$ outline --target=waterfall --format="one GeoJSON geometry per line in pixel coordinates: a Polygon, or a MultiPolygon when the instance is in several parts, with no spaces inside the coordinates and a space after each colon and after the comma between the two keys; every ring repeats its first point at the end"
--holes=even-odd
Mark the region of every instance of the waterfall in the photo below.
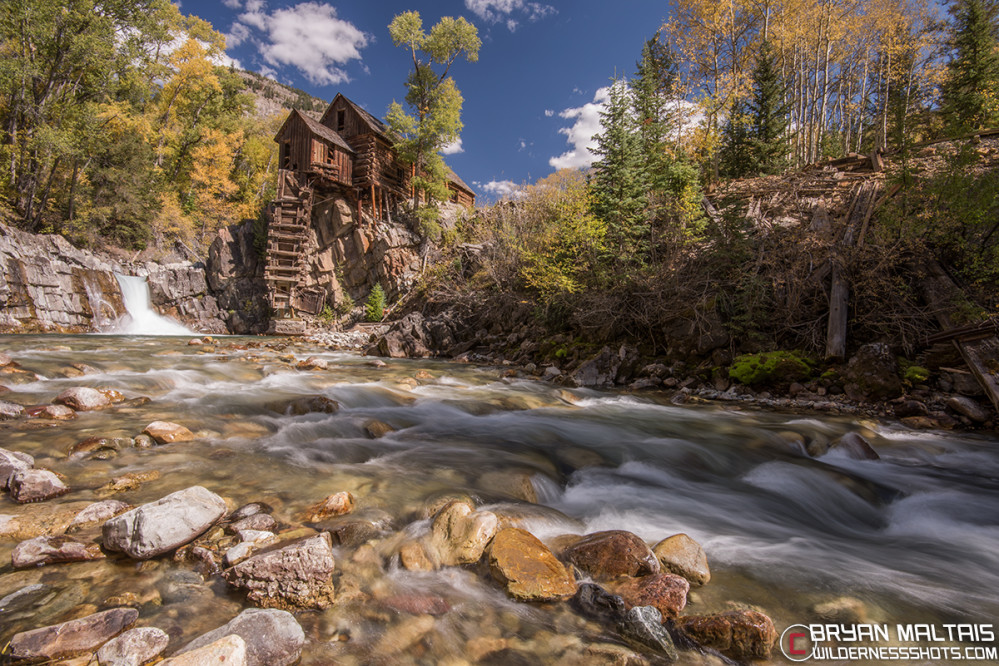
{"type": "Polygon", "coordinates": [[[127,276],[115,273],[116,278],[121,288],[122,300],[127,312],[117,323],[113,332],[118,334],[167,336],[174,335],[193,335],[194,333],[173,319],[161,315],[152,309],[148,284],[146,278],[138,276],[127,276]]]}

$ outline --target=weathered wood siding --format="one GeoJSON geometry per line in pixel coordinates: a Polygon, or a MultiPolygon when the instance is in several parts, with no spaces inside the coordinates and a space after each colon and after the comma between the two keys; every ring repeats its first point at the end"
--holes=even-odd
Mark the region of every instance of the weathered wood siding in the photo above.
{"type": "Polygon", "coordinates": [[[292,116],[275,139],[279,145],[279,154],[281,161],[279,168],[295,171],[307,170],[312,160],[312,142],[314,135],[300,118],[292,116]]]}
{"type": "Polygon", "coordinates": [[[349,153],[327,139],[318,136],[298,117],[293,115],[275,139],[279,144],[280,168],[297,172],[311,172],[319,174],[335,182],[349,186],[352,184],[353,161],[349,153]]]}
{"type": "Polygon", "coordinates": [[[353,149],[358,150],[352,139],[357,136],[371,131],[365,122],[343,97],[336,99],[325,112],[320,122],[327,127],[334,130],[350,144],[353,149]],[[338,123],[342,112],[343,124],[338,123]]]}

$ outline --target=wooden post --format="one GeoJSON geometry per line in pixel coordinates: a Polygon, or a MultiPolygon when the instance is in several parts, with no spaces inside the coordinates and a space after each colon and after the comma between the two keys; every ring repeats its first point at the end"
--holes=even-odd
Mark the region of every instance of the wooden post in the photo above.
{"type": "Polygon", "coordinates": [[[849,282],[844,272],[847,250],[854,245],[854,238],[858,228],[862,226],[871,213],[879,190],[879,185],[870,181],[864,181],[858,188],[852,200],[843,237],[834,249],[831,259],[832,271],[827,332],[826,359],[830,361],[840,361],[846,358],[846,352],[849,294],[849,282]]]}
{"type": "Polygon", "coordinates": [[[375,186],[373,182],[370,187],[371,199],[372,218],[377,219],[376,206],[375,190],[375,186]]]}

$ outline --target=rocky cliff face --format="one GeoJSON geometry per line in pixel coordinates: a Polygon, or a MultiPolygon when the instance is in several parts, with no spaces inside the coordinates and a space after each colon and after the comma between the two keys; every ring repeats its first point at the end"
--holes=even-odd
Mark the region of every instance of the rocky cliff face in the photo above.
{"type": "Polygon", "coordinates": [[[216,299],[208,287],[204,267],[198,264],[182,263],[166,265],[147,264],[136,266],[125,266],[109,258],[75,248],[59,235],[33,235],[0,225],[0,332],[15,333],[42,332],[94,332],[110,330],[117,319],[125,313],[119,285],[113,273],[148,276],[153,306],[163,314],[170,315],[196,331],[216,333],[227,332],[216,299]]]}

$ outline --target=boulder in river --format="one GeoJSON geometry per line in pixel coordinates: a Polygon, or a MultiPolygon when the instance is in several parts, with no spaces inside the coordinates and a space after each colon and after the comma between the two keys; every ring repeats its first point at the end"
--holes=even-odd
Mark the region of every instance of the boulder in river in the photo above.
{"type": "Polygon", "coordinates": [[[336,401],[323,395],[313,395],[296,398],[287,403],[279,403],[270,407],[275,411],[292,416],[299,416],[312,413],[322,413],[333,414],[339,412],[340,404],[336,401]]]}
{"type": "Polygon", "coordinates": [[[772,648],[777,638],[777,632],[771,619],[761,612],[750,610],[736,610],[711,615],[682,617],[676,620],[676,626],[698,643],[707,647],[713,648],[736,660],[769,659],[772,648]]]}
{"type": "Polygon", "coordinates": [[[879,460],[880,456],[863,436],[857,433],[849,432],[831,444],[830,449],[839,450],[849,457],[856,460],[879,460]]]}
{"type": "Polygon", "coordinates": [[[354,496],[349,492],[343,491],[330,495],[323,500],[305,510],[299,517],[301,522],[310,523],[314,523],[322,521],[328,518],[347,514],[353,511],[355,504],[354,496]]]}
{"type": "Polygon", "coordinates": [[[226,506],[221,497],[200,486],[193,486],[126,512],[105,522],[102,529],[104,545],[109,550],[120,551],[136,559],[148,559],[175,549],[191,541],[204,532],[225,514],[226,506]]]}
{"type": "Polygon", "coordinates": [[[24,407],[18,404],[8,401],[0,400],[0,421],[17,419],[24,415],[24,407]]]}
{"type": "Polygon", "coordinates": [[[11,639],[7,654],[13,662],[31,662],[55,660],[96,650],[103,644],[132,626],[138,617],[138,611],[131,608],[115,608],[59,624],[19,633],[11,639]]]}
{"type": "Polygon", "coordinates": [[[586,618],[600,622],[614,624],[620,622],[624,617],[628,607],[620,595],[612,594],[598,585],[591,583],[581,583],[570,603],[574,610],[586,618]]]}
{"type": "Polygon", "coordinates": [[[260,605],[275,608],[325,608],[332,604],[334,595],[332,576],[335,567],[330,534],[325,532],[269,548],[246,559],[226,570],[223,575],[230,584],[247,592],[248,599],[260,605]]]}
{"type": "Polygon", "coordinates": [[[628,578],[619,583],[612,588],[614,592],[622,597],[628,606],[632,607],[645,606],[655,607],[665,618],[676,618],[685,607],[689,584],[685,578],[672,574],[664,574],[660,573],[638,578],[628,578]]]}
{"type": "Polygon", "coordinates": [[[946,406],[955,412],[964,416],[977,423],[986,423],[991,417],[991,412],[975,400],[965,396],[953,395],[946,400],[946,406]]]}
{"type": "Polygon", "coordinates": [[[510,596],[523,601],[542,601],[570,598],[576,591],[576,584],[573,576],[539,539],[527,531],[517,528],[506,528],[498,532],[490,544],[488,554],[490,569],[493,577],[504,586],[510,596]]]}
{"type": "Polygon", "coordinates": [[[178,654],[182,655],[211,644],[227,636],[239,636],[246,644],[247,666],[289,666],[298,662],[305,639],[305,635],[300,625],[292,614],[284,610],[251,608],[242,612],[226,624],[195,639],[182,648],[178,654]]]}
{"type": "Polygon", "coordinates": [[[682,576],[693,585],[701,586],[708,583],[710,579],[710,571],[705,553],[699,543],[687,535],[682,533],[666,538],[651,548],[659,561],[663,570],[682,576]]]}
{"type": "Polygon", "coordinates": [[[102,666],[140,666],[152,661],[166,649],[169,643],[169,635],[161,629],[153,627],[140,627],[130,629],[104,644],[97,652],[98,663],[102,666]]]}
{"type": "Polygon", "coordinates": [[[105,558],[98,544],[94,543],[87,544],[67,536],[39,536],[19,543],[12,551],[12,563],[15,568],[24,568],[56,563],[86,561],[105,558]]]}
{"type": "Polygon", "coordinates": [[[641,576],[660,572],[660,562],[646,543],[633,533],[621,530],[612,530],[589,534],[564,550],[562,558],[599,580],[607,580],[622,576],[641,576]]]}
{"type": "Polygon", "coordinates": [[[433,521],[431,529],[431,545],[437,552],[443,565],[452,566],[477,562],[481,557],[487,545],[496,533],[498,528],[498,518],[494,513],[487,511],[475,511],[470,504],[460,501],[455,501],[447,504],[439,511],[433,521]]]}
{"type": "Polygon", "coordinates": [[[6,490],[10,479],[14,472],[21,470],[27,470],[33,468],[34,464],[34,460],[32,456],[24,453],[0,448],[0,490],[6,490]]]}
{"type": "Polygon", "coordinates": [[[626,641],[634,645],[650,649],[663,656],[670,661],[674,661],[679,657],[672,638],[669,632],[663,625],[663,617],[655,607],[649,606],[636,606],[627,611],[619,626],[619,630],[626,641]]]}
{"type": "Polygon", "coordinates": [[[22,469],[14,472],[9,479],[8,486],[11,498],[18,503],[25,503],[43,501],[66,493],[70,490],[55,472],[43,469],[22,469]]]}
{"type": "Polygon", "coordinates": [[[111,406],[112,403],[110,399],[98,390],[90,387],[74,387],[65,390],[54,399],[55,403],[64,405],[76,411],[96,411],[105,409],[111,406]]]}
{"type": "Polygon", "coordinates": [[[153,421],[143,430],[143,434],[150,436],[159,444],[165,444],[189,441],[195,439],[195,436],[189,429],[182,425],[170,422],[160,421],[153,421]]]}
{"type": "Polygon", "coordinates": [[[30,408],[26,411],[29,418],[39,418],[51,420],[71,420],[76,418],[76,411],[66,405],[58,404],[54,404],[30,408]]]}

